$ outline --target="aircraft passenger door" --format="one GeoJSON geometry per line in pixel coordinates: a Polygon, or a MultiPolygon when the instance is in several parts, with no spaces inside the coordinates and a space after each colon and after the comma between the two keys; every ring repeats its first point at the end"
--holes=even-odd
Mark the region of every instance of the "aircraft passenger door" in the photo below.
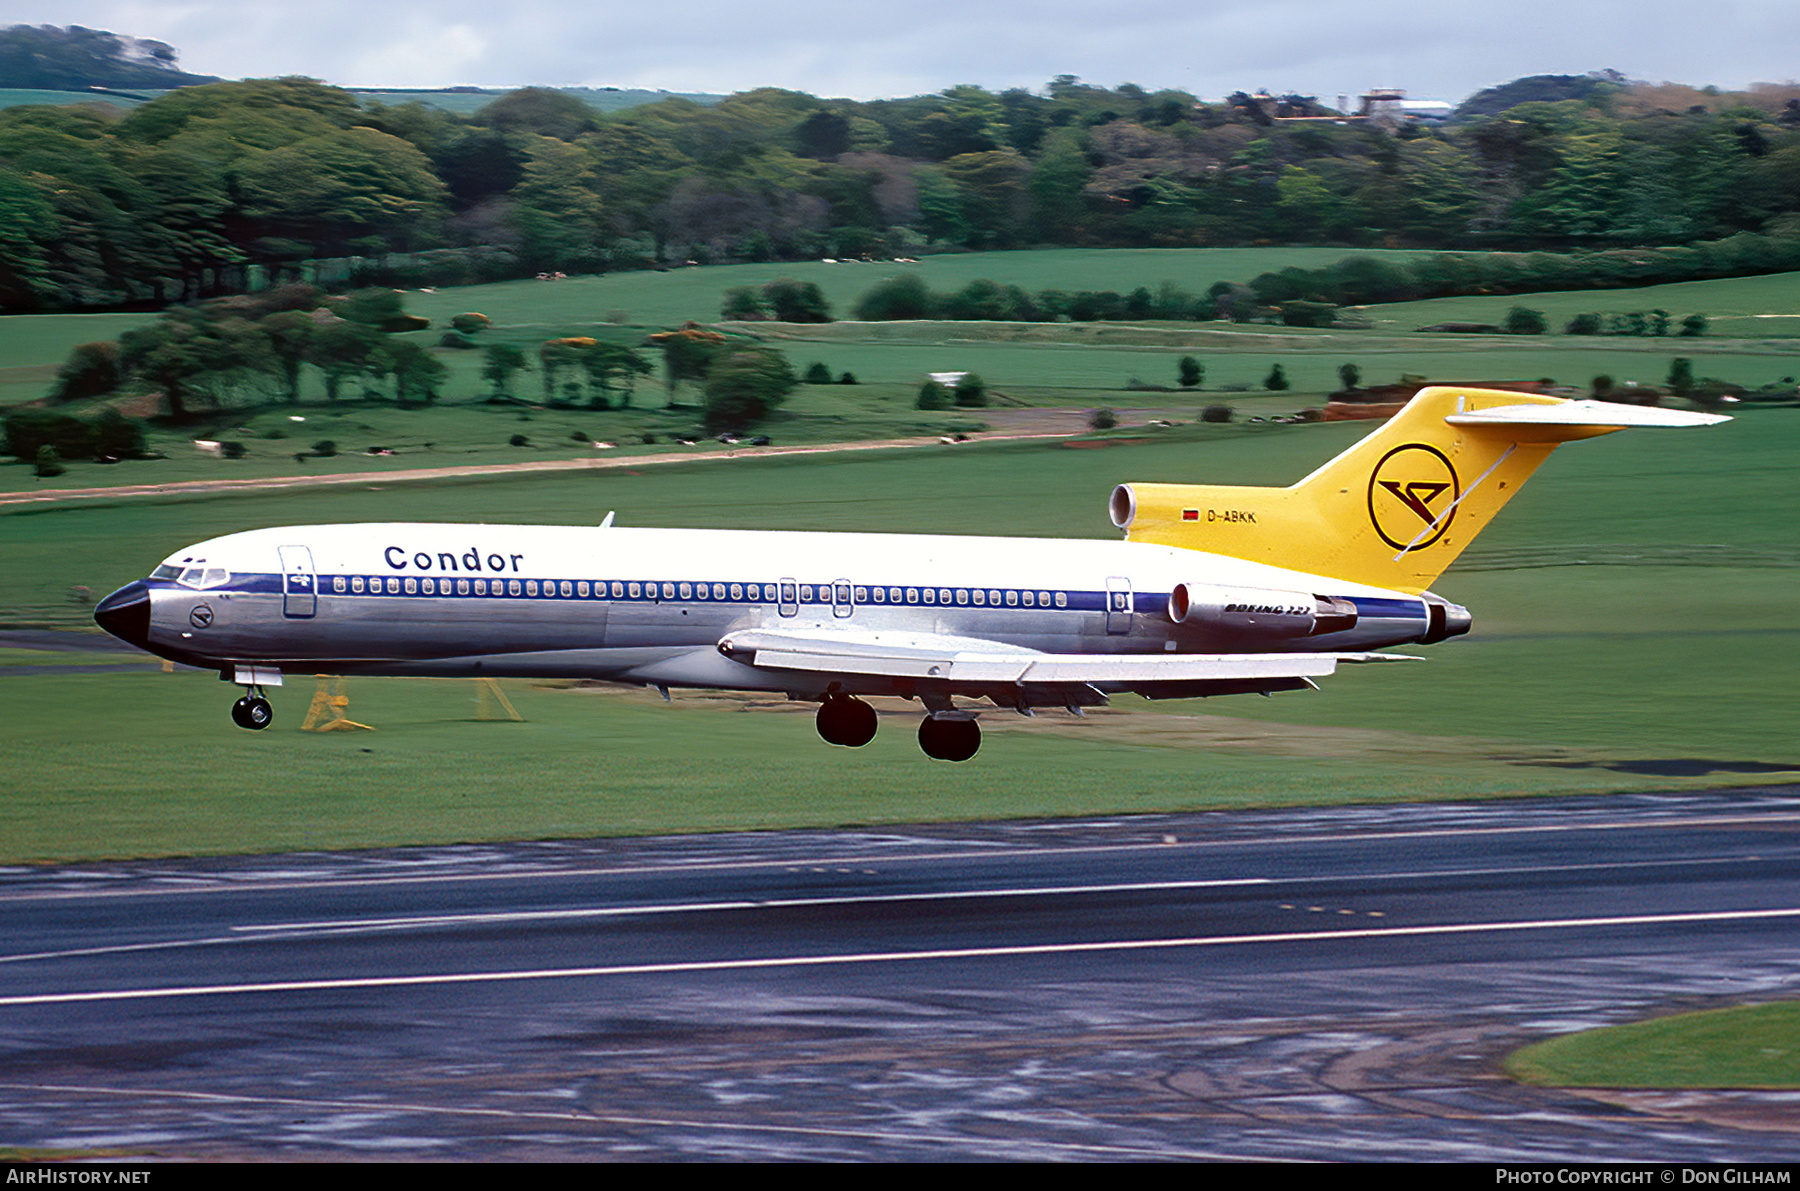
{"type": "Polygon", "coordinates": [[[779,581],[779,589],[778,612],[781,617],[795,617],[798,612],[798,586],[796,581],[790,578],[784,578],[779,581]]]}
{"type": "Polygon", "coordinates": [[[310,618],[316,615],[316,576],[309,548],[302,546],[279,546],[278,551],[283,571],[283,615],[288,618],[310,618]]]}
{"type": "Polygon", "coordinates": [[[840,579],[832,585],[832,599],[834,616],[838,618],[846,618],[852,615],[854,608],[852,596],[852,587],[848,580],[840,579]]]}
{"type": "Polygon", "coordinates": [[[1132,626],[1133,595],[1131,583],[1128,577],[1110,576],[1106,584],[1106,630],[1108,634],[1128,634],[1132,626]]]}

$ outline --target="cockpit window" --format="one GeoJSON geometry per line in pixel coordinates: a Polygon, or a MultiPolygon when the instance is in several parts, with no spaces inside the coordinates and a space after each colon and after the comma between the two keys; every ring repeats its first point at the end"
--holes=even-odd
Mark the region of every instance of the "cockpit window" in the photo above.
{"type": "Polygon", "coordinates": [[[183,586],[203,590],[225,586],[230,580],[230,571],[221,567],[188,566],[184,568],[166,564],[154,570],[152,578],[173,578],[183,586]]]}

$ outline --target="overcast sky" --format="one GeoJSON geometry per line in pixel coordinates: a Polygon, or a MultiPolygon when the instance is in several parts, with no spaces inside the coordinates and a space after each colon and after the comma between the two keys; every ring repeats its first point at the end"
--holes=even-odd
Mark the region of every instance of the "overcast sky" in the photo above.
{"type": "Polygon", "coordinates": [[[1129,82],[1216,98],[1241,89],[1314,94],[1327,102],[1375,87],[1401,87],[1414,97],[1459,101],[1479,89],[1526,75],[1616,69],[1631,78],[1736,88],[1800,78],[1800,1],[1784,0],[1418,0],[1408,4],[1315,0],[1176,0],[1172,3],[1107,5],[1088,0],[774,0],[687,0],[680,4],[587,0],[0,0],[0,24],[74,24],[170,43],[187,71],[233,78],[306,75],[344,86],[609,86],[728,93],[765,85],[860,99],[926,94],[960,83],[1039,90],[1059,73],[1110,86],[1129,82]]]}

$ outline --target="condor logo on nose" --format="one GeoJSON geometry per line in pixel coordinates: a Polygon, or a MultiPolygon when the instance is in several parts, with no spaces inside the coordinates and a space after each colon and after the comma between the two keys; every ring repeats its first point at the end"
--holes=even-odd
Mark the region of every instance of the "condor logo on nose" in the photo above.
{"type": "Polygon", "coordinates": [[[1415,443],[1398,447],[1384,455],[1371,475],[1368,491],[1368,507],[1373,527],[1384,542],[1402,552],[1424,549],[1438,541],[1453,522],[1455,505],[1461,496],[1459,478],[1448,458],[1433,446],[1415,443]]]}

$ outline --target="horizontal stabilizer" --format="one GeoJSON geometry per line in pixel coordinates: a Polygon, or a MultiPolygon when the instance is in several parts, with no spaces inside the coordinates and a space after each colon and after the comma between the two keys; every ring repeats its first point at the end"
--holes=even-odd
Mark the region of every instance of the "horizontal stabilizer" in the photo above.
{"type": "Polygon", "coordinates": [[[1686,427],[1710,425],[1732,420],[1728,416],[1585,399],[1568,401],[1557,405],[1529,404],[1495,406],[1447,416],[1444,421],[1452,425],[1562,426],[1627,428],[1644,427],[1686,427]]]}

